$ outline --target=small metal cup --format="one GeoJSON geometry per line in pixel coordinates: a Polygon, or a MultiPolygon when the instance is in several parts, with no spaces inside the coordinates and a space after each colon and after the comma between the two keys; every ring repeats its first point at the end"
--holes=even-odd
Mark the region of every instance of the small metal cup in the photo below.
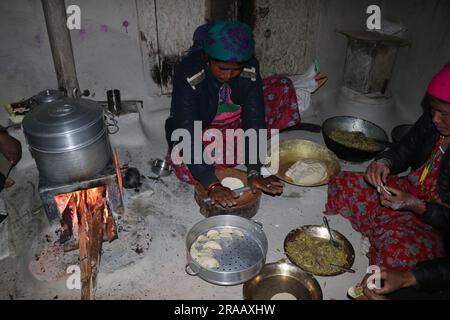
{"type": "Polygon", "coordinates": [[[108,107],[109,111],[115,115],[120,115],[121,109],[121,103],[120,90],[115,89],[113,90],[108,90],[107,93],[107,97],[108,107]]]}

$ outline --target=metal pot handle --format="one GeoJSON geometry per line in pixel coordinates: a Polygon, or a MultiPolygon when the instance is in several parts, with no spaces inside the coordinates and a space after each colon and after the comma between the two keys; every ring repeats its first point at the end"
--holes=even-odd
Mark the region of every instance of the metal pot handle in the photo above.
{"type": "Polygon", "coordinates": [[[261,229],[263,229],[263,224],[260,222],[252,219],[251,221],[258,225],[260,228],[261,229]]]}
{"type": "Polygon", "coordinates": [[[105,123],[107,128],[108,134],[112,135],[117,133],[119,131],[118,122],[115,115],[111,112],[108,110],[104,110],[105,118],[105,123]]]}
{"type": "Polygon", "coordinates": [[[185,271],[188,275],[192,276],[196,276],[200,274],[200,270],[199,270],[196,272],[193,270],[192,265],[190,262],[185,265],[185,271]]]}

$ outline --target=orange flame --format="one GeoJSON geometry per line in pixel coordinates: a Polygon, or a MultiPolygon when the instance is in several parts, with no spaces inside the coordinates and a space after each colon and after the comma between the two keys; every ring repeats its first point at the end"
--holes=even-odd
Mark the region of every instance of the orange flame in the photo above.
{"type": "MultiPolygon", "coordinates": [[[[102,213],[102,221],[105,226],[108,222],[109,214],[109,209],[107,203],[107,189],[103,186],[85,190],[79,190],[71,193],[61,194],[54,196],[55,201],[62,220],[65,220],[65,215],[70,214],[70,223],[73,236],[77,238],[78,234],[80,220],[79,213],[81,204],[89,211],[95,208],[103,208],[102,213]],[[81,195],[85,191],[85,198],[81,195]],[[80,202],[84,199],[84,204],[80,202]]],[[[69,220],[64,222],[69,223],[69,220]]]]}

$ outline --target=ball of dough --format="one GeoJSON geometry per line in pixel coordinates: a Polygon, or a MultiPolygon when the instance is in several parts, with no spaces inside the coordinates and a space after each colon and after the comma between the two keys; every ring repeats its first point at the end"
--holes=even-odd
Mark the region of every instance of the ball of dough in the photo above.
{"type": "Polygon", "coordinates": [[[310,159],[300,160],[294,163],[286,172],[286,176],[292,179],[294,183],[302,185],[312,185],[320,182],[327,178],[327,169],[325,165],[321,162],[316,160],[310,159]]]}

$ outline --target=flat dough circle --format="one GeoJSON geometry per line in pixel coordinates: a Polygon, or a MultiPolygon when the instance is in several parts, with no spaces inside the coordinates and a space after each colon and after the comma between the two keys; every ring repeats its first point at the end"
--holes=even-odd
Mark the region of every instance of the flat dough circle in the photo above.
{"type": "Polygon", "coordinates": [[[309,159],[304,160],[300,160],[296,162],[286,171],[285,175],[293,180],[294,183],[302,185],[310,185],[318,183],[326,179],[327,175],[327,169],[325,165],[320,161],[309,159]]]}
{"type": "Polygon", "coordinates": [[[244,184],[240,179],[232,177],[225,177],[221,182],[221,184],[225,187],[229,188],[229,189],[233,190],[244,187],[244,184]]]}
{"type": "Polygon", "coordinates": [[[282,293],[278,293],[271,297],[271,300],[297,300],[297,298],[293,295],[289,293],[284,292],[282,293]]]}

